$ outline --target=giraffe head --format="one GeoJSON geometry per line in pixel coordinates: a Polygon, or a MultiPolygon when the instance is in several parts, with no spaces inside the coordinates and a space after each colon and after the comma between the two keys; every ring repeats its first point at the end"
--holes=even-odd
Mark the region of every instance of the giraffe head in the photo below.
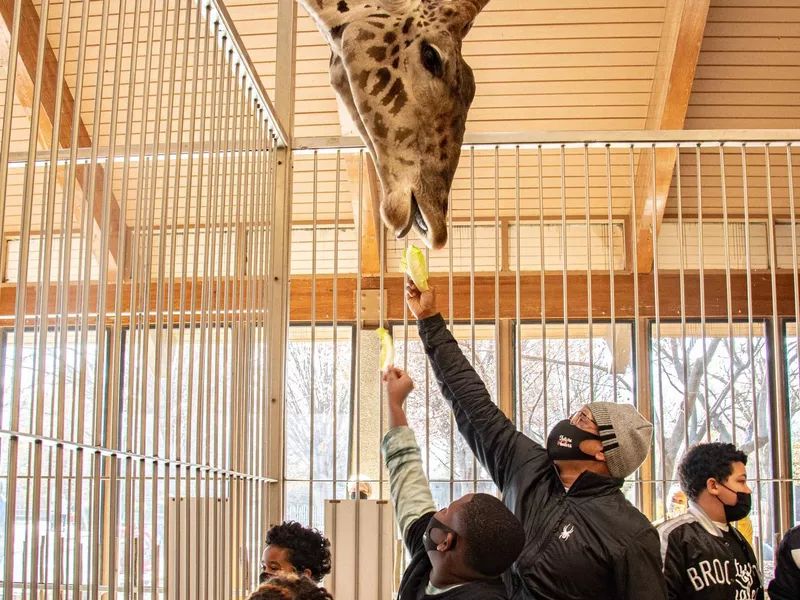
{"type": "Polygon", "coordinates": [[[475,83],[472,71],[461,56],[462,41],[488,0],[302,0],[327,38],[332,50],[330,73],[332,85],[372,155],[382,187],[381,215],[388,228],[399,237],[404,237],[413,227],[429,247],[441,249],[447,242],[447,214],[450,189],[459,160],[468,111],[475,93],[475,83]]]}

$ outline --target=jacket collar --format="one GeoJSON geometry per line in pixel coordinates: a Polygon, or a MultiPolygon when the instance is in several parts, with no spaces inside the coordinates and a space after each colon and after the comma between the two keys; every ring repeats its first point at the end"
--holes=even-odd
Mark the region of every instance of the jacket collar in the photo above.
{"type": "MultiPolygon", "coordinates": [[[[575,481],[569,490],[568,495],[572,497],[583,497],[603,495],[615,492],[620,490],[624,484],[624,479],[614,477],[600,474],[586,470],[575,481]]],[[[554,472],[556,476],[556,481],[562,491],[564,488],[559,475],[557,467],[553,465],[554,472]]]]}
{"type": "Polygon", "coordinates": [[[713,521],[698,504],[690,500],[688,508],[688,511],[703,527],[708,533],[717,537],[722,537],[722,531],[717,527],[713,521]]]}

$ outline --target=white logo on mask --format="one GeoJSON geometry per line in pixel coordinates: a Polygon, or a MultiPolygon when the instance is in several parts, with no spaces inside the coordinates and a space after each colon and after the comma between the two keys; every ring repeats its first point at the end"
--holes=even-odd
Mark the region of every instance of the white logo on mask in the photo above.
{"type": "Polygon", "coordinates": [[[572,448],[573,446],[573,442],[572,438],[567,437],[563,435],[560,435],[557,444],[559,446],[567,448],[572,448]]]}

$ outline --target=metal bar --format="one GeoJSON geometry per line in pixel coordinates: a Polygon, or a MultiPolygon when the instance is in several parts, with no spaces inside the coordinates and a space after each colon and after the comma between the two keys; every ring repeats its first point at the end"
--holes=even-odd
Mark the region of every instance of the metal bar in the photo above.
{"type": "MultiPolygon", "coordinates": [[[[777,147],[800,142],[800,132],[796,129],[774,130],[735,129],[731,130],[643,130],[597,131],[544,131],[509,133],[505,132],[466,133],[461,149],[473,147],[482,150],[496,147],[512,149],[517,146],[523,149],[535,149],[539,147],[555,150],[563,146],[572,149],[579,149],[587,144],[595,148],[601,148],[608,144],[615,148],[629,148],[632,144],[640,148],[651,148],[654,143],[657,147],[674,148],[677,143],[684,147],[694,147],[697,143],[716,147],[721,141],[730,146],[746,143],[750,146],[769,143],[777,147]]],[[[347,136],[330,136],[326,137],[299,137],[294,139],[292,147],[297,151],[339,149],[345,151],[365,148],[361,137],[347,136]]]]}
{"type": "MultiPolygon", "coordinates": [[[[333,498],[338,500],[338,375],[338,290],[339,268],[340,199],[341,185],[341,155],[339,151],[336,155],[335,171],[334,220],[333,278],[332,287],[332,321],[333,333],[332,377],[333,397],[332,434],[333,472],[333,498]]],[[[331,580],[331,588],[335,590],[335,581],[331,580]]]]}
{"type": "MultiPolygon", "coordinates": [[[[448,245],[448,305],[449,303],[448,322],[449,330],[454,334],[454,289],[453,266],[454,261],[453,250],[453,242],[448,245]]],[[[450,415],[449,446],[450,453],[449,486],[449,502],[454,501],[454,492],[455,450],[454,446],[455,442],[455,433],[456,425],[453,411],[448,411],[450,415]]],[[[448,206],[451,207],[448,213],[448,232],[454,232],[452,218],[453,212],[452,191],[450,191],[448,201],[448,206]]],[[[407,323],[406,330],[405,348],[407,349],[408,345],[407,332],[407,323]]],[[[404,303],[404,315],[407,315],[407,307],[404,303]]]]}
{"type": "MultiPolygon", "coordinates": [[[[588,331],[589,379],[590,401],[595,402],[594,375],[593,325],[592,278],[592,273],[591,222],[590,180],[589,171],[589,147],[585,144],[583,149],[584,163],[584,185],[585,207],[585,238],[587,250],[586,276],[587,280],[587,315],[588,331]]],[[[610,179],[608,183],[609,197],[610,202],[610,179]]],[[[566,254],[564,257],[566,270],[566,254]]],[[[606,147],[607,156],[608,160],[608,147],[606,147]]],[[[608,176],[608,162],[607,163],[607,180],[608,176]]],[[[570,362],[568,356],[566,362],[570,362]]],[[[609,228],[611,223],[609,218],[609,228]]],[[[613,275],[611,281],[613,282],[613,275]]]]}
{"type": "Polygon", "coordinates": [[[703,356],[704,404],[706,427],[706,441],[711,442],[711,428],[708,395],[709,386],[708,379],[707,334],[706,336],[705,303],[704,246],[703,229],[704,229],[702,209],[702,182],[701,149],[699,143],[696,147],[696,167],[697,189],[698,217],[698,237],[700,298],[702,351],[703,356]]]}
{"type": "MultiPolygon", "coordinates": [[[[608,215],[607,213],[609,235],[608,236],[609,251],[608,252],[610,283],[610,339],[612,387],[614,402],[619,401],[618,394],[617,351],[616,345],[617,335],[616,312],[614,238],[613,217],[613,204],[611,170],[611,161],[610,148],[606,145],[606,175],[608,215]]],[[[592,303],[591,296],[589,296],[589,305],[592,303]]],[[[590,339],[590,341],[590,348],[594,345],[590,339]]]]}
{"type": "MultiPolygon", "coordinates": [[[[768,224],[768,251],[770,270],[772,309],[771,329],[772,335],[772,356],[778,357],[782,355],[783,351],[781,324],[778,316],[776,270],[777,272],[777,256],[775,234],[775,221],[773,211],[770,148],[765,146],[764,151],[765,160],[768,224]]],[[[776,398],[778,398],[777,407],[777,413],[783,412],[788,405],[788,399],[782,398],[782,394],[787,392],[781,373],[780,362],[777,361],[772,370],[774,375],[773,384],[776,398]]],[[[790,472],[791,454],[784,443],[779,443],[775,446],[777,450],[777,463],[779,475],[790,472]]],[[[787,439],[786,423],[788,419],[777,418],[776,423],[778,440],[787,439]]],[[[786,499],[791,498],[791,491],[782,486],[777,486],[779,505],[785,507],[787,503],[786,499]]],[[[789,521],[786,517],[786,508],[782,508],[779,518],[779,530],[783,530],[784,521],[789,521]]]]}
{"type": "MultiPolygon", "coordinates": [[[[640,339],[639,330],[642,324],[640,320],[639,309],[638,270],[638,259],[636,215],[635,168],[634,146],[629,147],[629,170],[630,193],[631,203],[629,213],[632,226],[631,231],[626,232],[626,236],[630,241],[632,256],[632,264],[634,287],[634,295],[633,299],[634,311],[634,326],[637,330],[635,339],[640,339]]],[[[635,394],[635,401],[640,411],[642,398],[641,378],[637,369],[634,382],[635,394]]],[[[640,482],[637,492],[637,497],[642,498],[643,494],[643,488],[640,482]]],[[[652,412],[649,408],[648,413],[652,412]]]]}
{"type": "MultiPolygon", "coordinates": [[[[800,380],[800,276],[798,269],[800,262],[798,258],[798,246],[797,217],[795,201],[793,164],[792,153],[793,145],[786,145],[786,151],[790,218],[792,250],[793,284],[795,312],[794,316],[795,322],[795,341],[798,359],[798,376],[800,380]]],[[[785,451],[788,447],[788,441],[790,437],[785,430],[789,419],[778,419],[779,425],[778,438],[785,441],[781,448],[785,451]]],[[[788,502],[782,502],[783,506],[779,531],[785,531],[790,527],[791,515],[787,508],[788,502]]],[[[785,486],[781,486],[785,491],[781,495],[787,499],[791,497],[791,488],[787,491],[785,486]]],[[[783,460],[783,456],[780,465],[791,464],[790,460],[783,460]]],[[[780,410],[785,410],[789,405],[784,405],[780,410]]]]}
{"type": "Polygon", "coordinates": [[[542,439],[546,441],[548,433],[548,418],[549,408],[548,401],[547,340],[546,334],[547,324],[545,298],[546,300],[545,267],[544,214],[543,171],[543,156],[542,147],[540,144],[537,148],[537,167],[539,214],[540,285],[541,329],[542,357],[543,418],[543,424],[542,439]]]}
{"type": "MultiPolygon", "coordinates": [[[[748,331],[747,350],[750,363],[751,389],[753,413],[755,465],[756,477],[756,520],[758,527],[759,540],[763,540],[762,499],[759,442],[759,415],[756,385],[755,355],[753,343],[752,279],[751,275],[752,267],[749,204],[749,193],[747,177],[747,168],[746,147],[742,146],[741,151],[743,203],[745,223],[745,243],[748,310],[748,331]]],[[[754,548],[759,564],[763,564],[763,543],[755,543],[754,548]]],[[[731,424],[735,430],[735,423],[731,424]]],[[[733,387],[733,380],[730,385],[733,387]]]]}
{"type": "MultiPolygon", "coordinates": [[[[500,215],[500,180],[499,173],[500,169],[499,150],[497,147],[494,152],[494,177],[495,191],[494,214],[495,269],[494,278],[494,312],[495,316],[494,323],[495,351],[499,357],[501,351],[500,336],[500,285],[501,251],[500,238],[501,234],[500,215]]],[[[498,382],[497,397],[500,402],[499,386],[512,383],[503,381],[500,375],[500,360],[495,360],[495,366],[496,382],[498,382]]]]}
{"type": "Polygon", "coordinates": [[[566,208],[566,186],[565,163],[565,145],[560,146],[560,171],[561,217],[562,245],[561,249],[562,257],[563,314],[564,339],[565,355],[564,367],[565,373],[565,405],[566,409],[565,416],[568,417],[571,415],[570,378],[570,357],[568,303],[568,279],[567,275],[568,267],[568,254],[566,208]]]}
{"type": "MultiPolygon", "coordinates": [[[[475,212],[474,208],[475,200],[475,150],[472,146],[470,149],[470,324],[470,357],[473,368],[477,368],[477,362],[475,326],[475,212]]],[[[473,457],[473,464],[472,468],[473,478],[473,493],[477,491],[478,469],[477,457],[473,457]]]]}
{"type": "Polygon", "coordinates": [[[517,415],[517,426],[521,432],[525,433],[524,420],[524,392],[522,384],[522,337],[521,314],[521,266],[522,262],[521,245],[522,224],[521,219],[520,178],[520,150],[517,146],[514,151],[515,185],[515,222],[516,226],[515,247],[516,258],[515,273],[515,342],[514,346],[516,375],[515,380],[518,401],[516,405],[517,415]]]}
{"type": "MultiPolygon", "coordinates": [[[[659,421],[661,472],[664,479],[662,486],[662,504],[664,513],[666,516],[667,504],[667,483],[665,447],[665,440],[664,421],[665,417],[662,378],[663,380],[661,337],[658,250],[658,212],[654,206],[652,212],[652,224],[651,222],[653,245],[653,275],[654,289],[655,325],[654,341],[656,349],[659,413],[659,421]]],[[[656,150],[653,146],[651,153],[651,172],[656,174],[656,150]]],[[[652,190],[651,190],[653,201],[657,198],[656,187],[656,178],[652,177],[652,190]]]]}
{"type": "MultiPolygon", "coordinates": [[[[354,590],[355,599],[359,600],[360,592],[358,566],[360,562],[360,490],[359,481],[360,477],[361,445],[361,422],[361,350],[362,322],[361,315],[362,301],[361,292],[362,270],[363,221],[359,217],[357,229],[357,272],[356,297],[356,325],[355,332],[356,336],[355,367],[355,390],[354,399],[356,403],[355,410],[355,456],[356,502],[355,507],[354,590]]],[[[359,154],[358,189],[358,206],[363,207],[363,189],[364,155],[362,150],[359,154]]]]}
{"type": "MultiPolygon", "coordinates": [[[[736,446],[736,409],[735,402],[734,357],[735,348],[732,312],[732,295],[730,273],[730,260],[725,260],[726,295],[727,317],[729,349],[729,360],[731,423],[731,431],[732,443],[736,446]]],[[[724,153],[724,146],[720,144],[719,151],[721,186],[721,195],[723,215],[723,239],[724,253],[726,257],[730,256],[728,224],[727,189],[724,153]]]]}
{"type": "MultiPolygon", "coordinates": [[[[5,231],[7,200],[7,187],[12,123],[15,101],[17,60],[8,60],[6,66],[6,82],[5,97],[6,101],[3,113],[2,130],[2,141],[0,141],[0,242],[5,239],[5,231]]],[[[18,57],[21,18],[22,12],[22,0],[15,0],[10,35],[8,57],[18,57]]],[[[7,599],[11,597],[11,584],[7,573],[4,577],[4,594],[7,599]]],[[[3,256],[6,250],[5,243],[0,243],[0,265],[6,264],[7,257],[3,256]]],[[[35,138],[28,142],[35,147],[35,138]]],[[[5,556],[11,556],[7,552],[5,556]]]]}
{"type": "MultiPolygon", "coordinates": [[[[679,260],[681,341],[683,367],[684,409],[683,413],[684,421],[684,447],[689,448],[688,430],[689,426],[689,416],[688,373],[688,354],[686,346],[686,305],[685,282],[685,259],[684,236],[682,190],[681,162],[680,149],[676,150],[676,174],[677,196],[678,226],[679,260]]],[[[696,411],[696,406],[692,406],[692,411],[696,411]]],[[[696,405],[696,397],[694,401],[696,405]]]]}
{"type": "Polygon", "coordinates": [[[309,439],[309,525],[313,527],[314,476],[315,442],[316,379],[316,299],[317,251],[317,222],[318,200],[318,157],[315,152],[313,159],[312,192],[312,231],[311,278],[311,325],[310,386],[309,409],[310,424],[309,439]]]}

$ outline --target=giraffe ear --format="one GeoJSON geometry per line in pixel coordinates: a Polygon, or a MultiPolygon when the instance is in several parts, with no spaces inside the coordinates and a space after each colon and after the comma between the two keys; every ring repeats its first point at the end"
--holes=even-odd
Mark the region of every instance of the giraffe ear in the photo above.
{"type": "Polygon", "coordinates": [[[450,29],[453,33],[457,35],[462,39],[468,34],[472,27],[474,21],[486,5],[488,4],[489,0],[452,0],[443,2],[443,6],[455,11],[456,16],[452,18],[450,29]]]}

